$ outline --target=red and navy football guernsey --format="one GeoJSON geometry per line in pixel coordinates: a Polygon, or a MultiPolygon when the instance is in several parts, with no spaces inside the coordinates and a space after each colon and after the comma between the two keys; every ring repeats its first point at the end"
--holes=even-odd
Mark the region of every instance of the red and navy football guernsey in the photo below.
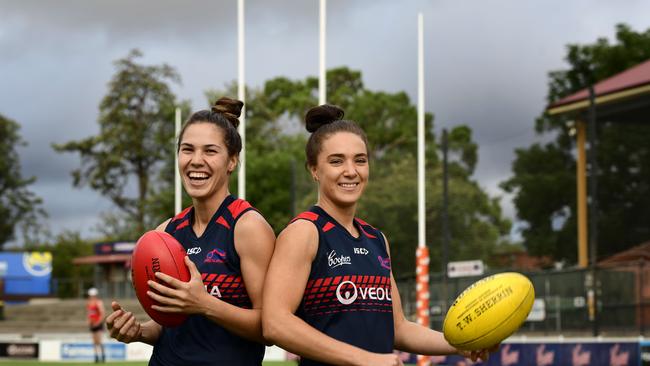
{"type": "MultiPolygon", "coordinates": [[[[208,293],[231,304],[244,308],[251,308],[252,304],[245,288],[240,267],[240,259],[234,247],[234,229],[238,220],[244,212],[254,209],[248,202],[228,196],[215,213],[202,236],[198,238],[192,229],[194,214],[194,207],[189,207],[172,219],[164,230],[172,235],[185,247],[187,255],[195,263],[201,274],[208,293]]],[[[190,315],[184,323],[177,327],[163,327],[162,333],[155,346],[149,365],[153,366],[200,365],[226,365],[257,366],[261,365],[265,349],[264,345],[243,338],[230,332],[216,323],[200,315],[190,315]]]]}
{"type": "MultiPolygon", "coordinates": [[[[299,215],[293,221],[303,219],[313,222],[319,231],[319,244],[302,300],[296,314],[313,327],[333,338],[372,352],[393,353],[394,335],[390,274],[390,261],[382,233],[370,225],[355,217],[353,222],[360,236],[355,238],[343,227],[319,206],[313,206],[310,210],[299,215]]],[[[323,365],[323,363],[303,358],[300,365],[323,365]]]]}

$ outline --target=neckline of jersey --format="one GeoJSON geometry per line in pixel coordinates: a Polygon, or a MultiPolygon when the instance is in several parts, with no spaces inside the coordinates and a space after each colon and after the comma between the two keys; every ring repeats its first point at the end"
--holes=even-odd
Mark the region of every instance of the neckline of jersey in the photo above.
{"type": "Polygon", "coordinates": [[[226,196],[221,204],[211,218],[206,228],[200,237],[196,235],[193,229],[194,217],[194,207],[191,208],[189,215],[189,226],[191,235],[193,240],[199,241],[209,233],[216,224],[218,217],[222,215],[227,206],[235,200],[235,197],[231,194],[226,196]]]}
{"type": "Polygon", "coordinates": [[[357,231],[359,235],[358,237],[355,237],[341,224],[321,207],[317,205],[312,206],[317,210],[319,210],[323,215],[327,217],[327,219],[340,229],[351,239],[355,241],[361,241],[363,236],[363,231],[355,216],[353,219],[353,224],[357,231]]]}

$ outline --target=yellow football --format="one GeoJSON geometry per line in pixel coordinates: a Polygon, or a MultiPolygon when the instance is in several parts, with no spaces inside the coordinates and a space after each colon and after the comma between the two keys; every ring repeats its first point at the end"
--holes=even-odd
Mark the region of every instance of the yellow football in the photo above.
{"type": "Polygon", "coordinates": [[[532,307],[535,297],[533,285],[529,279],[521,274],[513,272],[506,272],[484,278],[471,285],[460,294],[449,309],[444,320],[443,331],[446,340],[455,347],[462,350],[477,350],[490,348],[499,343],[515,332],[525,321],[532,307]]]}

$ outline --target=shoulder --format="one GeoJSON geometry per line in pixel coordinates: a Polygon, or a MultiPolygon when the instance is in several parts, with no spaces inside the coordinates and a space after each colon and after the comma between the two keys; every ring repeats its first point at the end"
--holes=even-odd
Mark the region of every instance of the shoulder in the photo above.
{"type": "Polygon", "coordinates": [[[300,239],[306,239],[310,241],[317,241],[318,237],[318,230],[315,224],[315,222],[307,220],[295,220],[288,225],[279,235],[278,239],[282,238],[284,240],[290,239],[292,240],[303,241],[300,239]]]}
{"type": "Polygon", "coordinates": [[[164,232],[166,228],[172,219],[173,218],[170,218],[168,219],[156,227],[155,231],[160,231],[164,232]]]}
{"type": "Polygon", "coordinates": [[[255,210],[249,210],[242,214],[240,218],[238,219],[234,228],[234,241],[235,249],[241,257],[256,257],[254,256],[270,257],[275,243],[275,234],[271,227],[262,215],[255,210]]]}
{"type": "Polygon", "coordinates": [[[242,214],[238,219],[236,225],[236,230],[241,232],[241,230],[254,232],[260,230],[268,230],[272,231],[271,227],[263,216],[256,210],[248,210],[242,214]]]}
{"type": "Polygon", "coordinates": [[[299,261],[313,261],[317,254],[319,245],[319,232],[314,222],[306,220],[295,220],[286,227],[278,236],[276,243],[276,253],[281,253],[281,256],[288,256],[299,258],[299,261]]]}

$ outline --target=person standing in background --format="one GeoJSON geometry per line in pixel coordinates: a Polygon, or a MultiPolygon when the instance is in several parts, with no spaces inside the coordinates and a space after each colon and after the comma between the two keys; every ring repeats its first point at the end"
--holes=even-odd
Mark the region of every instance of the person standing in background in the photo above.
{"type": "Polygon", "coordinates": [[[95,363],[105,362],[105,354],[103,345],[101,341],[103,333],[103,321],[105,314],[103,302],[98,298],[98,290],[93,287],[87,291],[88,297],[87,303],[86,305],[88,322],[93,341],[95,358],[95,363]]]}

